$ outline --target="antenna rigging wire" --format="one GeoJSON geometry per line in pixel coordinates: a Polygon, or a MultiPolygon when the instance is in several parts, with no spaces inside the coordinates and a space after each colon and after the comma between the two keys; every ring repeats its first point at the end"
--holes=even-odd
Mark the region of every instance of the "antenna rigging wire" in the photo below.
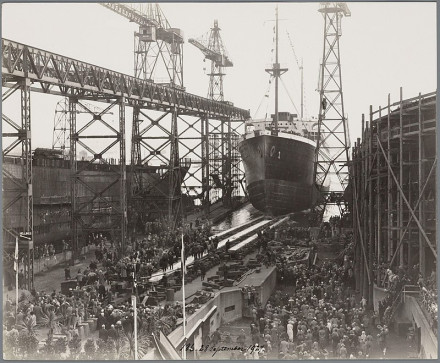
{"type": "Polygon", "coordinates": [[[293,101],[292,97],[291,97],[289,92],[282,78],[280,77],[281,82],[289,98],[297,113],[298,114],[299,114],[298,110],[294,102],[293,101]]]}
{"type": "Polygon", "coordinates": [[[290,35],[288,31],[286,31],[290,45],[295,58],[295,60],[299,69],[300,70],[301,70],[301,66],[300,66],[296,53],[294,49],[293,43],[291,39],[290,35]]]}
{"type": "MultiPolygon", "coordinates": [[[[254,114],[254,119],[255,119],[265,99],[269,97],[270,89],[271,89],[272,81],[273,77],[271,76],[270,75],[268,86],[264,95],[255,113],[254,114]]],[[[268,103],[266,109],[266,115],[267,113],[268,103]]]]}

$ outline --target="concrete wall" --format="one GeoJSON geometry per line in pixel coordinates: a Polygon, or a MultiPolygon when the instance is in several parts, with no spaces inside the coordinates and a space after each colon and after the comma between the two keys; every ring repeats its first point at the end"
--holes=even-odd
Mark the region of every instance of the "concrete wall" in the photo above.
{"type": "Polygon", "coordinates": [[[437,338],[434,334],[420,306],[415,297],[406,295],[401,311],[401,316],[408,319],[412,323],[421,328],[421,346],[422,358],[431,359],[437,359],[438,355],[438,343],[437,338]]]}
{"type": "MultiPolygon", "coordinates": [[[[227,323],[242,317],[242,294],[240,289],[237,288],[232,290],[217,293],[211,300],[204,305],[192,315],[187,318],[186,330],[188,343],[192,342],[199,343],[223,324],[227,323]],[[216,311],[207,319],[206,318],[213,307],[217,307],[216,311]],[[206,327],[204,334],[202,334],[202,327],[205,323],[205,329],[206,327]]],[[[168,337],[173,345],[179,350],[183,344],[182,340],[183,334],[183,326],[178,326],[168,337]]]]}
{"type": "Polygon", "coordinates": [[[223,292],[220,293],[220,302],[218,306],[218,310],[220,313],[220,324],[224,324],[233,321],[242,317],[242,313],[243,303],[242,293],[240,289],[235,289],[235,290],[223,292]]]}
{"type": "MultiPolygon", "coordinates": [[[[416,299],[412,296],[406,295],[405,301],[399,309],[399,313],[400,317],[406,319],[421,329],[421,350],[424,358],[431,359],[436,359],[438,354],[438,344],[437,339],[432,330],[421,308],[416,299]]],[[[386,294],[386,290],[378,287],[374,285],[373,293],[374,307],[375,311],[378,311],[378,305],[381,300],[385,298],[386,294]]]]}
{"type": "MultiPolygon", "coordinates": [[[[187,336],[187,344],[194,344],[195,347],[200,344],[218,328],[222,325],[241,318],[243,310],[243,299],[241,287],[237,287],[218,292],[215,296],[192,315],[187,318],[186,332],[187,336]],[[210,313],[215,306],[214,314],[210,313]]],[[[261,284],[258,288],[260,292],[260,300],[264,305],[272,294],[276,284],[276,269],[273,269],[272,271],[261,284]]],[[[174,331],[169,334],[168,338],[178,351],[183,347],[183,326],[179,326],[174,331]]],[[[188,359],[192,358],[188,355],[188,359]]]]}
{"type": "Polygon", "coordinates": [[[268,300],[271,296],[275,288],[276,284],[276,269],[273,269],[273,270],[269,275],[262,283],[260,287],[261,292],[260,299],[261,297],[261,302],[263,306],[266,304],[268,300]]]}
{"type": "MultiPolygon", "coordinates": [[[[187,317],[187,323],[186,327],[187,337],[188,341],[193,341],[195,332],[197,326],[202,324],[201,320],[204,319],[211,309],[215,306],[217,306],[217,309],[214,313],[212,317],[206,320],[206,323],[209,324],[209,334],[219,328],[221,322],[219,306],[220,302],[220,297],[217,293],[214,298],[209,301],[193,314],[189,317],[187,317]],[[194,333],[190,334],[191,330],[194,333]]],[[[183,326],[181,325],[168,335],[169,340],[178,351],[180,350],[183,344],[182,337],[183,339],[183,326]]]]}

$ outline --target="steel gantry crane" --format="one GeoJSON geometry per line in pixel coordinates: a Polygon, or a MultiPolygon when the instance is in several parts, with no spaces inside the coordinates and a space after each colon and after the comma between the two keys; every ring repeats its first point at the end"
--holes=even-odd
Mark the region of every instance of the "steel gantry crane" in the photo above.
{"type": "Polygon", "coordinates": [[[159,4],[151,3],[125,4],[119,3],[101,3],[101,5],[139,25],[139,31],[134,33],[134,76],[137,78],[155,81],[159,83],[173,87],[183,88],[183,45],[184,41],[182,31],[177,28],[172,28],[160,7],[159,4]],[[160,73],[161,64],[166,71],[166,75],[160,73]],[[168,80],[164,82],[164,76],[168,76],[168,80]]]}
{"type": "Polygon", "coordinates": [[[323,53],[318,90],[320,94],[320,107],[318,123],[318,134],[315,158],[315,181],[322,197],[318,202],[322,213],[327,205],[337,205],[342,215],[345,208],[344,193],[349,181],[348,167],[350,143],[348,125],[344,110],[341,70],[340,54],[341,20],[343,16],[350,17],[351,13],[346,4],[342,2],[326,2],[320,4],[319,12],[324,16],[324,40],[323,53]]]}
{"type": "MultiPolygon", "coordinates": [[[[181,193],[182,174],[179,157],[179,142],[177,122],[177,111],[172,107],[157,118],[151,114],[145,113],[146,105],[141,103],[135,103],[133,107],[133,115],[131,153],[131,163],[129,205],[129,225],[138,216],[145,215],[146,210],[154,207],[154,202],[147,206],[143,197],[147,189],[156,188],[156,185],[147,185],[143,175],[143,167],[150,163],[152,158],[160,159],[163,171],[168,173],[170,195],[168,195],[168,220],[174,225],[182,214],[181,193]],[[166,124],[171,116],[171,125],[166,124]],[[150,125],[142,127],[144,121],[150,125]]],[[[184,90],[183,81],[183,35],[180,29],[171,27],[159,5],[151,3],[126,4],[116,3],[102,3],[101,5],[139,25],[139,31],[134,33],[134,74],[135,78],[147,80],[175,89],[184,90]]]]}
{"type": "Polygon", "coordinates": [[[218,26],[218,21],[214,19],[214,27],[210,30],[208,41],[203,39],[197,40],[192,38],[187,41],[197,47],[204,54],[205,58],[211,61],[211,71],[209,74],[209,83],[208,98],[217,101],[224,101],[223,84],[224,68],[234,66],[228,56],[220,35],[220,29],[218,26]]]}
{"type": "MultiPolygon", "coordinates": [[[[211,203],[221,199],[225,205],[230,206],[233,202],[233,198],[239,195],[240,184],[244,176],[240,163],[238,148],[239,133],[237,129],[243,126],[243,122],[235,123],[230,119],[224,120],[207,120],[204,127],[205,136],[204,140],[208,145],[202,148],[203,153],[202,160],[203,179],[205,184],[204,192],[206,193],[204,200],[206,208],[211,203]]],[[[220,28],[218,25],[218,20],[214,20],[214,25],[209,32],[197,39],[192,38],[187,41],[201,51],[206,59],[211,61],[211,69],[209,75],[208,99],[216,101],[224,102],[223,78],[225,75],[225,68],[234,66],[228,55],[220,34],[220,28]]]]}

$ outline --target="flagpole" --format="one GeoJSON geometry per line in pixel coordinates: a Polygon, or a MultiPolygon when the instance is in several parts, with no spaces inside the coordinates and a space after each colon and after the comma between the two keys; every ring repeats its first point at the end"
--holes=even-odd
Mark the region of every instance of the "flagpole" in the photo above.
{"type": "Polygon", "coordinates": [[[131,300],[132,298],[132,304],[134,312],[134,356],[134,360],[138,360],[138,350],[137,331],[137,302],[136,295],[132,295],[131,300]]]}
{"type": "Polygon", "coordinates": [[[18,288],[19,290],[18,281],[18,237],[16,237],[15,251],[14,256],[14,267],[15,271],[16,289],[15,287],[16,293],[16,301],[15,310],[16,322],[17,324],[18,309],[19,295],[18,288]]]}
{"type": "Polygon", "coordinates": [[[137,336],[138,336],[137,315],[137,291],[136,270],[136,265],[134,262],[133,267],[133,290],[131,298],[132,302],[132,305],[134,313],[133,315],[134,317],[134,327],[133,325],[134,331],[134,360],[138,360],[138,341],[137,336]]]}
{"type": "Polygon", "coordinates": [[[182,241],[181,256],[182,284],[182,296],[183,303],[182,301],[183,329],[183,338],[184,336],[182,354],[182,359],[186,360],[186,312],[185,285],[185,275],[186,271],[185,264],[184,240],[183,232],[182,230],[182,241]]]}

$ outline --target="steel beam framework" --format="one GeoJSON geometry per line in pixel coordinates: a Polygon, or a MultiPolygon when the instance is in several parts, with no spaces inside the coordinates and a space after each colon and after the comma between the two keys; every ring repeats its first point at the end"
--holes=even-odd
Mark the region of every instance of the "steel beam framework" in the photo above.
{"type": "Polygon", "coordinates": [[[324,43],[320,79],[320,108],[318,122],[318,135],[315,162],[315,181],[323,196],[323,205],[338,205],[341,212],[345,209],[343,193],[349,182],[348,165],[350,144],[347,121],[344,111],[340,55],[341,20],[344,14],[350,16],[344,7],[339,7],[337,3],[322,3],[320,10],[324,18],[324,43]],[[329,185],[331,190],[327,191],[329,185]]]}
{"type": "MultiPolygon", "coordinates": [[[[171,27],[159,5],[150,3],[138,4],[136,9],[131,5],[116,3],[101,3],[101,5],[124,17],[130,21],[139,25],[139,32],[135,32],[134,37],[134,72],[135,78],[160,81],[156,77],[160,70],[159,68],[164,68],[168,78],[162,82],[160,82],[172,87],[179,87],[183,90],[183,39],[179,30],[171,27]]],[[[165,72],[161,74],[165,77],[165,72]]]]}
{"type": "Polygon", "coordinates": [[[228,207],[233,207],[239,196],[244,195],[244,173],[238,149],[238,144],[240,139],[240,135],[244,133],[244,122],[240,120],[232,120],[229,119],[221,121],[215,120],[210,120],[207,126],[209,129],[208,151],[207,149],[209,171],[206,174],[209,178],[208,186],[206,191],[209,196],[209,205],[221,199],[224,205],[228,207]]]}
{"type": "MultiPolygon", "coordinates": [[[[206,127],[209,119],[234,120],[242,123],[250,117],[249,111],[235,107],[228,103],[209,100],[177,89],[159,85],[149,81],[136,78],[30,46],[2,38],[2,78],[3,86],[11,89],[7,93],[20,88],[21,82],[26,82],[22,105],[23,119],[28,120],[30,130],[29,102],[30,92],[38,92],[69,97],[70,133],[71,154],[76,156],[78,144],[93,154],[94,161],[105,165],[104,154],[109,151],[109,147],[102,149],[92,141],[102,137],[102,133],[91,131],[94,124],[102,123],[112,134],[112,147],[119,145],[120,161],[125,160],[125,115],[124,106],[133,106],[134,133],[132,137],[136,139],[133,158],[136,168],[153,156],[163,160],[163,168],[169,170],[180,170],[179,149],[184,140],[179,138],[178,125],[183,125],[183,117],[194,117],[204,124],[202,133],[198,137],[202,138],[201,149],[202,161],[207,154],[207,146],[209,127],[206,127]],[[110,104],[106,111],[118,104],[119,110],[119,128],[113,128],[101,118],[105,113],[94,112],[84,106],[84,100],[103,102],[110,104]],[[81,127],[76,124],[78,106],[92,116],[93,120],[81,127]],[[151,123],[145,129],[139,127],[140,110],[147,110],[157,116],[143,114],[151,123]],[[150,154],[143,157],[139,152],[139,144],[149,150],[150,154]],[[173,121],[165,126],[160,125],[167,114],[173,121]],[[172,151],[168,158],[161,154],[161,150],[167,147],[172,151]],[[161,129],[162,135],[150,135],[153,127],[161,129]],[[152,143],[162,139],[162,145],[152,147],[152,143]]],[[[105,197],[105,190],[98,191],[89,186],[92,197],[84,204],[73,197],[78,187],[86,187],[85,167],[78,166],[77,160],[72,160],[72,223],[74,238],[74,246],[78,247],[79,225],[91,230],[95,229],[94,222],[84,222],[83,213],[89,214],[89,218],[116,217],[120,219],[115,225],[120,235],[122,249],[124,245],[125,224],[121,221],[126,213],[126,205],[123,199],[107,208],[96,213],[93,203],[99,200],[111,204],[105,197]]],[[[115,170],[115,180],[108,188],[118,185],[121,189],[121,195],[125,195],[125,162],[120,162],[118,171],[115,170]]],[[[173,205],[173,211],[181,210],[181,192],[174,189],[173,195],[169,197],[169,206],[173,205]]],[[[31,168],[30,133],[28,133],[26,157],[22,155],[27,168],[31,168]]],[[[170,174],[170,186],[179,184],[180,172],[170,174]]],[[[32,191],[28,186],[27,191],[28,205],[32,206],[32,191]]],[[[201,185],[206,187],[206,176],[202,176],[201,185]]],[[[206,174],[207,166],[202,164],[202,168],[206,174]]]]}
{"type": "Polygon", "coordinates": [[[436,268],[437,255],[436,240],[436,191],[435,174],[437,161],[436,150],[436,93],[431,93],[404,100],[401,89],[399,102],[391,104],[389,95],[387,106],[378,108],[375,112],[370,106],[370,118],[366,125],[363,116],[363,139],[358,139],[353,149],[351,166],[353,197],[353,226],[355,245],[356,286],[363,296],[372,302],[373,284],[383,286],[386,280],[386,270],[390,269],[397,273],[397,267],[407,270],[418,266],[418,272],[425,277],[436,268]]]}
{"type": "Polygon", "coordinates": [[[158,61],[162,58],[168,78],[159,83],[167,84],[172,87],[176,86],[183,89],[183,43],[174,42],[170,44],[161,40],[153,42],[144,40],[144,35],[140,32],[136,32],[134,36],[134,69],[136,78],[151,80],[155,79],[155,72],[158,67],[158,61]]]}
{"type": "MultiPolygon", "coordinates": [[[[198,204],[205,207],[205,211],[209,211],[209,206],[225,195],[224,201],[229,205],[241,193],[240,186],[244,177],[237,148],[241,129],[245,121],[228,119],[218,120],[210,119],[206,117],[195,117],[184,115],[177,115],[178,127],[177,133],[178,137],[174,138],[172,130],[172,112],[165,113],[155,112],[134,108],[132,144],[132,168],[135,172],[131,176],[132,182],[135,187],[132,191],[132,198],[139,198],[142,192],[157,190],[163,197],[170,198],[168,194],[164,192],[159,180],[155,183],[148,183],[142,176],[142,166],[156,166],[164,174],[183,177],[182,192],[188,200],[193,200],[198,204]],[[176,169],[172,175],[167,166],[172,165],[170,157],[173,138],[178,148],[180,165],[183,169],[178,173],[176,169]]],[[[152,197],[147,208],[144,197],[144,203],[137,208],[135,213],[146,215],[141,209],[155,209],[155,215],[163,215],[168,211],[160,210],[152,197]]]]}
{"type": "Polygon", "coordinates": [[[244,120],[250,117],[249,111],[235,107],[225,102],[218,102],[194,95],[181,90],[160,85],[150,81],[140,79],[53,53],[2,38],[2,71],[3,85],[7,87],[14,87],[16,78],[28,78],[31,83],[31,91],[84,98],[104,100],[107,98],[124,97],[125,104],[131,106],[138,105],[144,108],[155,110],[168,111],[174,106],[180,115],[207,116],[211,118],[231,118],[244,120]]]}
{"type": "Polygon", "coordinates": [[[79,242],[80,232],[101,232],[111,226],[112,237],[116,240],[116,244],[122,252],[125,247],[127,211],[126,200],[125,134],[125,103],[123,98],[117,98],[104,110],[97,113],[89,108],[76,97],[71,97],[69,101],[70,133],[71,195],[71,206],[72,244],[73,248],[72,259],[72,265],[81,247],[79,242]],[[114,128],[106,119],[105,114],[115,106],[119,106],[118,128],[114,128]],[[89,152],[92,156],[90,160],[78,161],[78,147],[81,147],[89,152]],[[111,162],[106,156],[113,149],[118,147],[119,160],[115,163],[111,162]],[[78,107],[87,113],[89,117],[81,122],[77,119],[78,107]],[[119,188],[118,193],[112,193],[120,196],[115,200],[108,195],[111,188],[119,188]],[[85,191],[86,197],[79,198],[79,192],[80,188],[85,191]],[[103,182],[108,178],[108,184],[103,182]],[[109,178],[110,172],[113,178],[109,178]]]}
{"type": "Polygon", "coordinates": [[[33,207],[32,184],[32,159],[31,136],[31,103],[30,80],[27,78],[20,78],[15,80],[9,89],[2,93],[2,104],[3,108],[2,119],[2,130],[3,158],[14,155],[21,146],[21,173],[17,176],[12,170],[8,170],[6,167],[2,167],[3,185],[3,206],[2,210],[3,218],[3,240],[6,254],[14,251],[15,241],[19,237],[21,233],[25,233],[31,236],[27,243],[20,243],[20,248],[19,252],[20,260],[23,261],[24,286],[30,290],[33,286],[33,244],[32,240],[33,232],[33,207]],[[7,106],[7,100],[16,92],[20,92],[20,122],[15,121],[3,112],[7,106]],[[13,215],[13,209],[21,211],[20,215],[13,215]]]}
{"type": "MultiPolygon", "coordinates": [[[[66,97],[59,101],[56,106],[55,110],[54,125],[53,136],[52,149],[56,149],[62,151],[64,155],[69,155],[70,145],[70,141],[69,137],[70,131],[69,103],[69,99],[66,97]]],[[[100,113],[102,110],[99,108],[90,104],[82,102],[89,109],[94,110],[95,113],[100,113]]],[[[79,113],[83,112],[87,113],[88,111],[77,110],[76,112],[79,113]]]]}

